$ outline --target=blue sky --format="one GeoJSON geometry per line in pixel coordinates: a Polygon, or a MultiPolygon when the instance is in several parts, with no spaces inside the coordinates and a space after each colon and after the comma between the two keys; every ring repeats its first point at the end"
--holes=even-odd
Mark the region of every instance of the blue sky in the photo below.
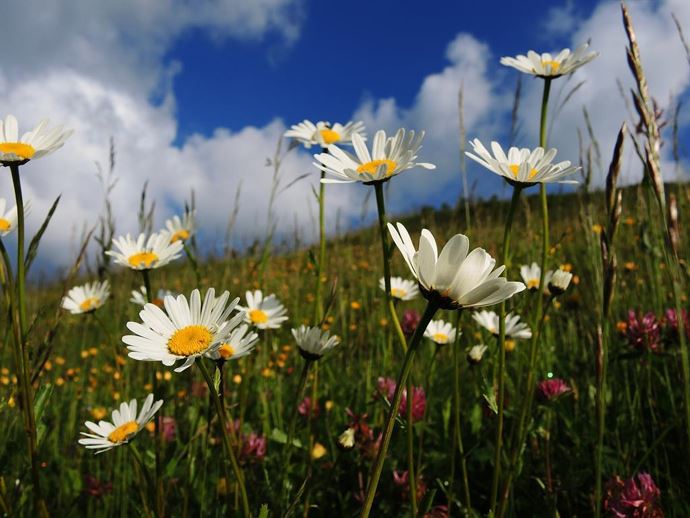
{"type": "MultiPolygon", "coordinates": [[[[148,181],[148,196],[156,201],[155,226],[160,227],[196,192],[199,224],[207,250],[221,242],[239,185],[242,193],[233,244],[243,246],[264,235],[272,171],[266,164],[287,127],[304,119],[337,121],[363,120],[370,136],[377,130],[395,131],[400,127],[427,131],[420,159],[438,165],[436,172],[409,171],[390,182],[387,203],[393,217],[429,205],[455,202],[460,194],[457,92],[464,84],[466,137],[507,143],[513,91],[518,73],[499,64],[500,56],[577,47],[588,40],[600,56],[568,79],[558,79],[553,93],[582,81],[584,85],[559,114],[549,138],[561,160],[578,161],[578,131],[584,131],[583,109],[588,109],[601,152],[602,168],[596,172],[595,185],[601,185],[619,125],[629,117],[615,81],[628,88],[633,84],[625,59],[625,39],[618,0],[497,2],[381,1],[334,3],[300,0],[187,0],[94,2],[90,0],[26,0],[6,5],[6,19],[14,20],[0,31],[0,108],[18,116],[21,130],[46,117],[76,130],[62,150],[24,167],[24,188],[34,207],[27,225],[34,230],[58,193],[63,201],[43,242],[47,262],[62,267],[71,261],[79,236],[96,222],[104,207],[94,163],[106,164],[110,138],[116,143],[118,183],[111,198],[118,234],[138,232],[136,208],[143,183],[148,181]]],[[[689,101],[690,68],[670,15],[674,12],[684,27],[690,27],[690,3],[686,0],[633,0],[629,2],[653,96],[667,109],[677,97],[689,101]]],[[[305,173],[314,173],[278,196],[274,207],[280,237],[291,237],[296,225],[304,243],[316,238],[313,190],[319,180],[310,153],[296,148],[284,160],[280,173],[284,185],[305,173]]],[[[331,186],[326,211],[328,230],[334,232],[338,216],[342,225],[360,225],[365,187],[331,186]]],[[[521,145],[533,146],[537,140],[541,80],[525,78],[520,113],[521,145]]],[[[505,195],[505,183],[472,163],[468,173],[475,196],[505,195]]],[[[621,179],[632,184],[641,178],[639,162],[627,156],[621,179]]],[[[690,135],[690,101],[681,113],[683,143],[690,135]]],[[[666,145],[664,171],[666,179],[677,174],[666,145]]],[[[0,174],[0,196],[11,198],[11,184],[0,174]]],[[[374,216],[371,203],[364,223],[374,216]]]]}

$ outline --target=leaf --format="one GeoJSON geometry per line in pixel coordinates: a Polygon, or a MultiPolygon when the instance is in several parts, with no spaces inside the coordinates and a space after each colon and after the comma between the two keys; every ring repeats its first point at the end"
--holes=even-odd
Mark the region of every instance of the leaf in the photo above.
{"type": "Polygon", "coordinates": [[[260,509],[259,512],[258,518],[268,518],[269,515],[269,511],[268,504],[263,504],[260,509]]]}
{"type": "Polygon", "coordinates": [[[494,414],[498,414],[498,410],[496,396],[493,390],[489,386],[489,391],[483,394],[483,398],[487,403],[490,409],[494,414]]]}
{"type": "MultiPolygon", "coordinates": [[[[271,433],[269,437],[270,440],[283,444],[287,444],[287,434],[281,430],[274,428],[271,433]]],[[[301,441],[297,438],[293,438],[292,443],[293,446],[299,448],[303,448],[301,441]]]]}
{"type": "Polygon", "coordinates": [[[38,390],[35,399],[34,404],[34,408],[35,418],[37,422],[41,419],[46,407],[48,400],[52,393],[54,387],[50,384],[42,384],[38,390]]]}
{"type": "Polygon", "coordinates": [[[54,213],[61,198],[62,195],[58,196],[49,210],[41,226],[30,242],[25,260],[25,267],[27,274],[37,254],[40,241],[54,213]]]}
{"type": "Polygon", "coordinates": [[[216,393],[220,394],[220,388],[221,376],[220,369],[216,367],[215,371],[214,372],[214,377],[213,381],[214,389],[216,393]]]}

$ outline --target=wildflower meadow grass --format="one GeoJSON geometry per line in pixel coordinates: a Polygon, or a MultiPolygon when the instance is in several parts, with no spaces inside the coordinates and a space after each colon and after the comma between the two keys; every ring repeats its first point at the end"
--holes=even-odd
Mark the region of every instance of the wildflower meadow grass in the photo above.
{"type": "Polygon", "coordinates": [[[600,150],[610,163],[604,192],[591,190],[592,162],[585,157],[565,157],[547,144],[552,85],[598,56],[586,43],[576,50],[502,58],[501,63],[543,84],[540,140],[522,149],[472,138],[465,154],[487,174],[504,178],[511,199],[461,200],[457,206],[393,216],[386,211],[386,185],[401,174],[433,175],[434,157],[424,153],[424,127],[388,133],[353,120],[347,124],[303,121],[284,134],[291,150],[300,145],[313,151],[319,242],[277,253],[270,227],[263,242],[248,252],[209,257],[195,237],[204,224],[191,201],[159,231],[153,228],[143,192],[139,233],[116,235],[108,208],[98,228],[86,236],[76,262],[62,282],[26,282],[44,233],[49,233],[52,208],[36,236],[25,236],[24,220],[30,204],[22,197],[22,175],[34,159],[49,160],[68,140],[71,131],[43,123],[21,136],[16,118],[7,114],[0,127],[0,164],[13,176],[14,198],[0,199],[0,225],[3,337],[0,359],[0,510],[4,516],[365,516],[584,516],[653,517],[690,515],[690,384],[687,241],[681,218],[690,208],[688,185],[664,183],[660,153],[662,124],[648,91],[632,22],[623,6],[636,128],[622,123],[615,149],[600,150]],[[325,207],[330,197],[354,182],[365,185],[377,206],[377,225],[342,235],[326,236],[325,207]],[[644,175],[640,185],[618,186],[618,176],[628,156],[644,175]],[[566,193],[554,194],[553,183],[574,184],[566,193]]]}

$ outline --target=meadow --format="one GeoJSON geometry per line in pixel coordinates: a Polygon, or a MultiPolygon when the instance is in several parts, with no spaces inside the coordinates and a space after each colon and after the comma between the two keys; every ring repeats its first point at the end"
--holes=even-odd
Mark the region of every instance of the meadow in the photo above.
{"type": "MultiPolygon", "coordinates": [[[[387,136],[368,127],[366,143],[360,125],[297,124],[286,136],[297,145],[312,146],[323,178],[369,184],[379,217],[377,226],[326,238],[322,210],[320,242],[285,252],[272,246],[271,233],[247,252],[206,258],[194,234],[202,225],[191,199],[184,214],[155,233],[145,195],[140,212],[141,242],[116,236],[108,206],[95,232],[86,236],[77,262],[62,282],[33,284],[25,280],[37,256],[42,232],[50,232],[50,214],[35,239],[24,238],[21,171],[42,154],[56,153],[70,134],[41,127],[19,138],[15,118],[5,118],[0,133],[0,162],[14,177],[16,213],[0,214],[4,332],[0,357],[0,508],[4,516],[427,516],[586,516],[653,517],[690,515],[690,386],[687,239],[681,220],[690,208],[690,187],[664,182],[661,155],[663,119],[649,95],[631,20],[624,16],[637,125],[622,126],[615,149],[600,150],[608,172],[604,191],[592,190],[594,141],[577,157],[555,157],[547,151],[546,131],[551,83],[597,56],[584,46],[573,53],[505,62],[544,81],[541,133],[533,149],[490,152],[475,140],[468,149],[490,174],[501,174],[512,191],[512,200],[459,200],[458,205],[392,217],[385,212],[386,186],[399,174],[429,174],[420,134],[387,136]],[[632,157],[644,177],[639,185],[620,187],[617,180],[625,157],[632,157]],[[549,194],[545,185],[566,179],[580,182],[569,193],[549,194]],[[87,260],[87,244],[95,242],[97,252],[87,260]],[[16,233],[15,249],[3,236],[16,233]],[[349,134],[352,146],[337,147],[349,134]]],[[[321,182],[316,203],[347,187],[321,182]]]]}

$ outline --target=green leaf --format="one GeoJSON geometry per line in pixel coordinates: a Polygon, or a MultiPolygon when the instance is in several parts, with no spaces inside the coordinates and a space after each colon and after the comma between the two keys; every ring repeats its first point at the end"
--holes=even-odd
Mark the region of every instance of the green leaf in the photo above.
{"type": "MultiPolygon", "coordinates": [[[[271,433],[269,438],[273,441],[283,444],[287,444],[287,434],[281,430],[274,428],[271,433]]],[[[297,438],[293,438],[292,445],[298,448],[303,448],[302,443],[297,438]]]]}
{"type": "Polygon", "coordinates": [[[39,388],[35,398],[34,404],[34,408],[35,418],[36,422],[40,421],[45,410],[48,400],[52,393],[54,387],[50,384],[43,384],[39,388]]]}
{"type": "Polygon", "coordinates": [[[267,504],[263,504],[260,509],[259,512],[258,518],[268,518],[269,514],[269,509],[267,504]]]}
{"type": "Polygon", "coordinates": [[[56,209],[61,197],[61,195],[56,198],[56,199],[47,214],[41,226],[30,242],[25,260],[25,267],[27,273],[37,254],[40,241],[56,209]]]}
{"type": "Polygon", "coordinates": [[[221,375],[220,370],[217,366],[214,372],[214,376],[213,383],[215,392],[219,394],[220,393],[220,389],[221,375]]]}

